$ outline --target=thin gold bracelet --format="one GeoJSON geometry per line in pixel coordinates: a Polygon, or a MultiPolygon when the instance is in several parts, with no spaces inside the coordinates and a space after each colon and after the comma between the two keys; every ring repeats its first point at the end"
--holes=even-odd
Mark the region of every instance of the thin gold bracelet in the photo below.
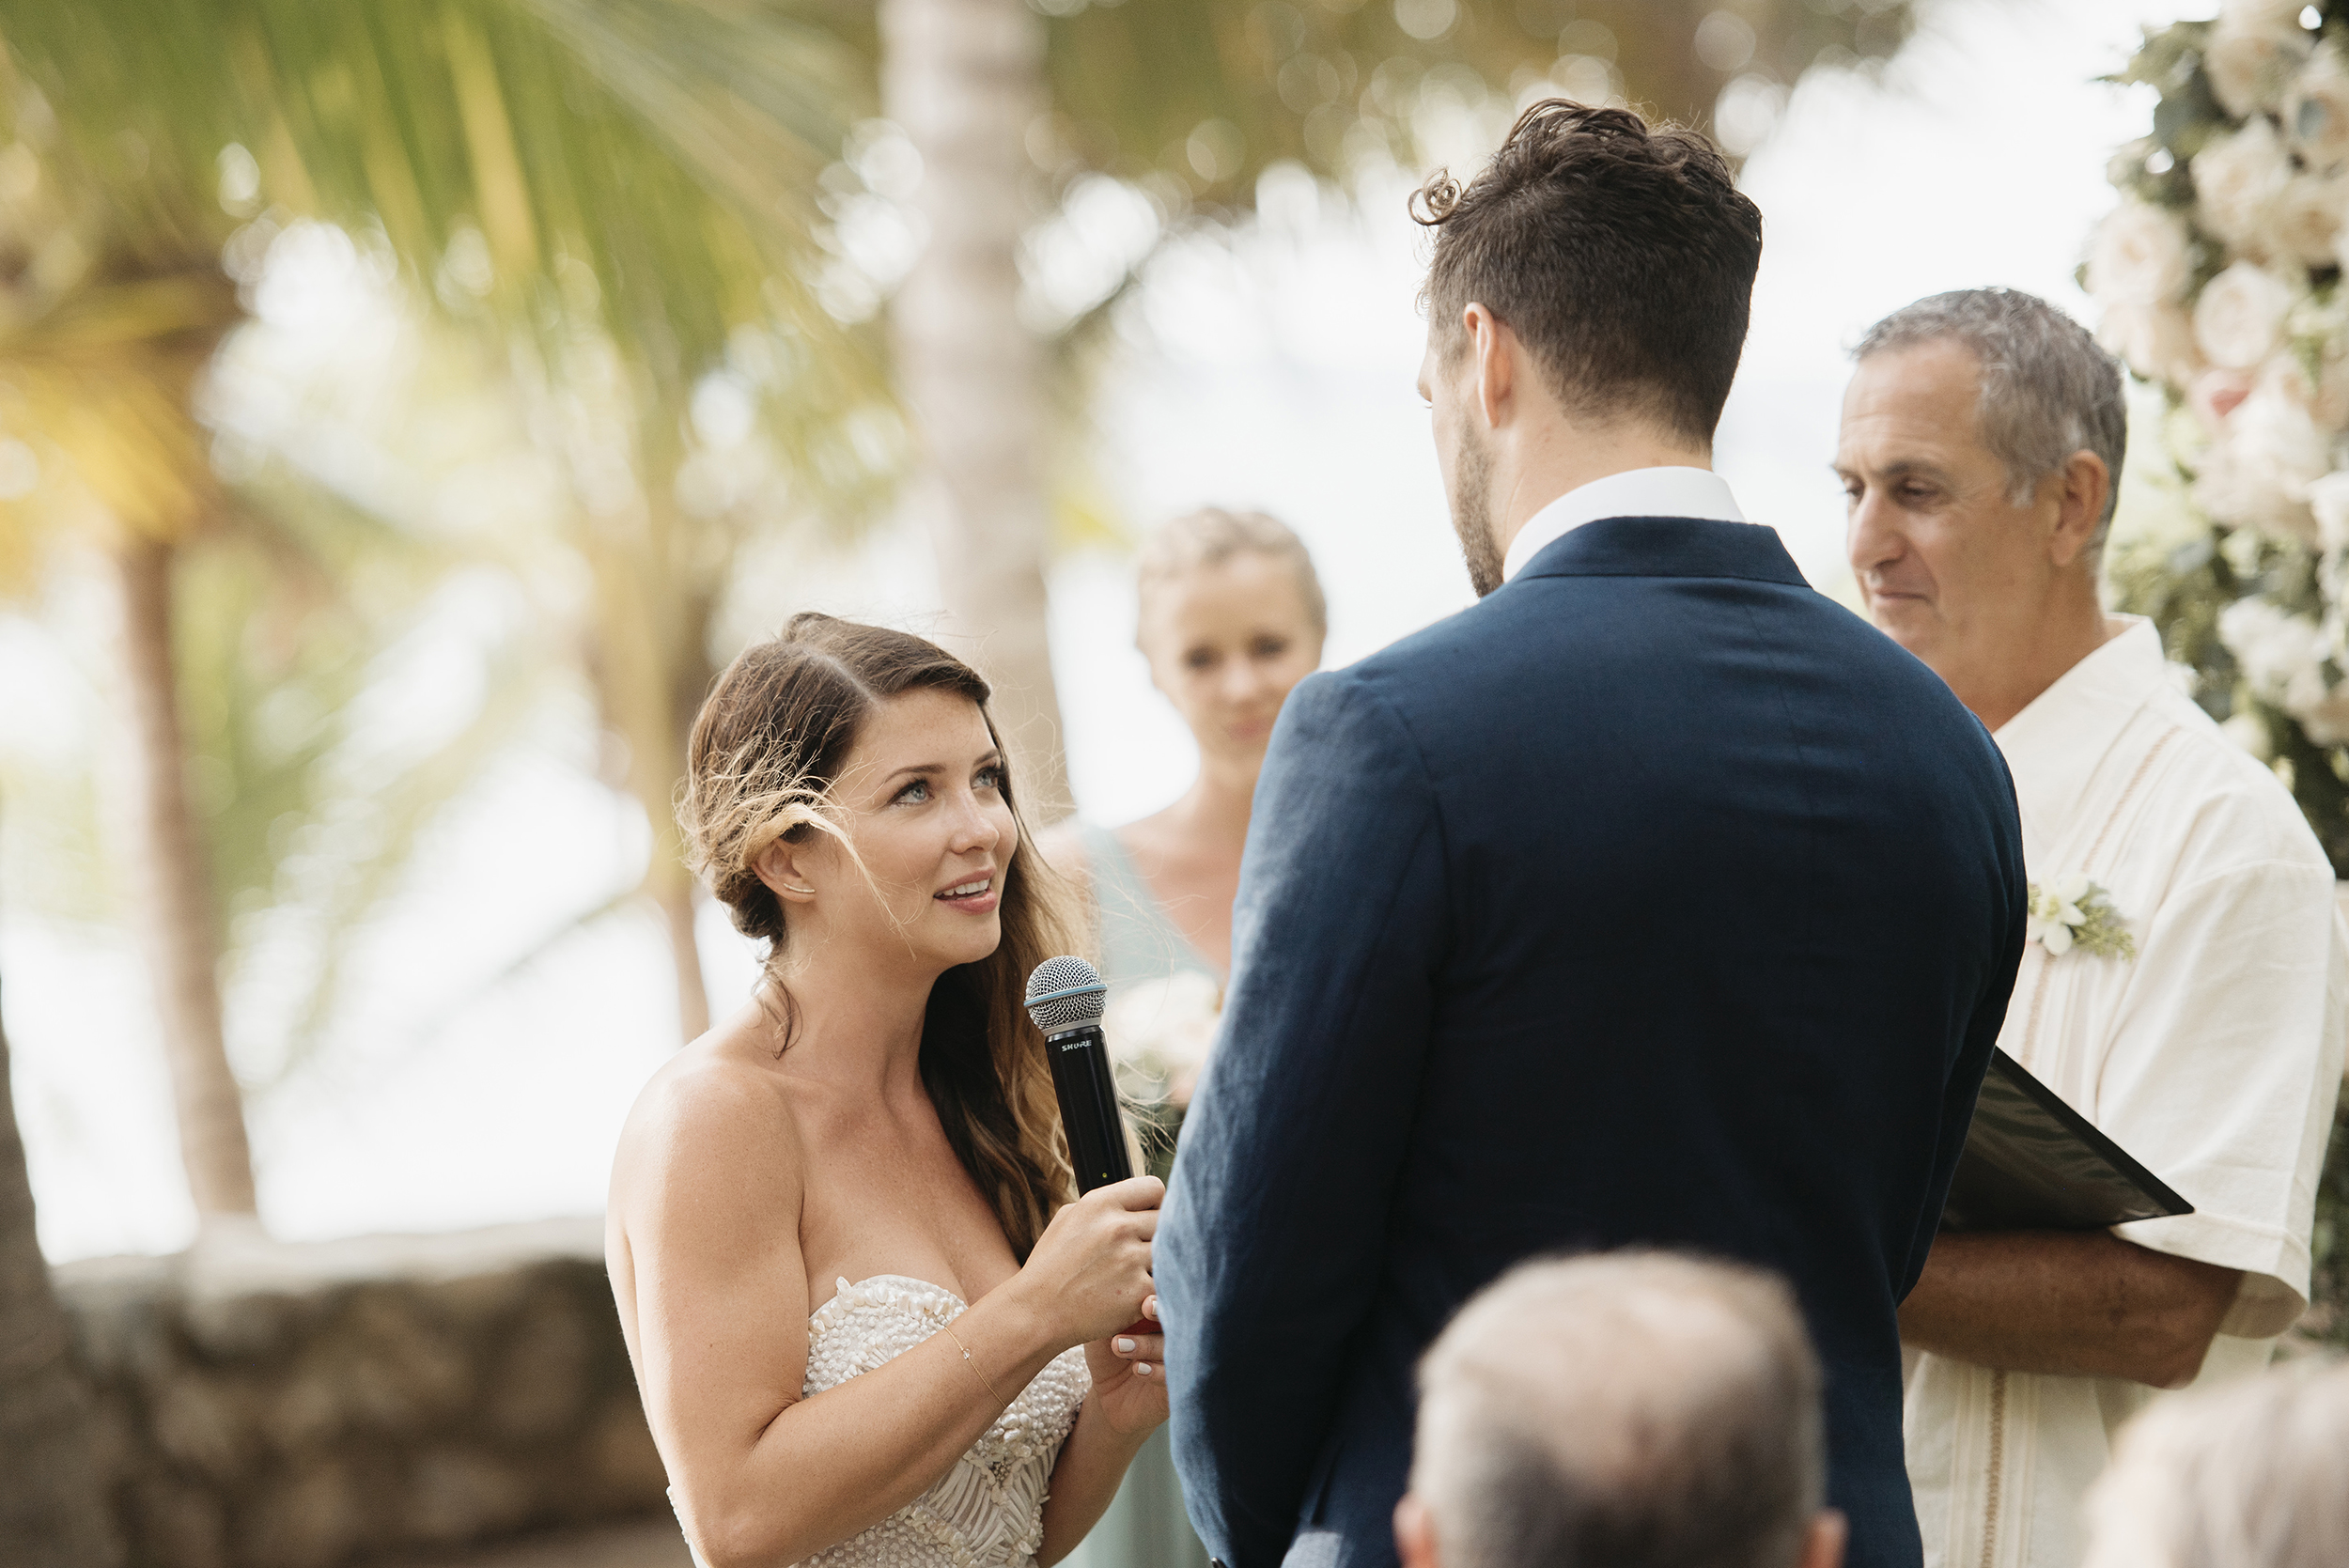
{"type": "Polygon", "coordinates": [[[943,1330],[954,1342],[960,1351],[963,1361],[979,1379],[997,1404],[1007,1408],[1009,1402],[1003,1399],[991,1381],[978,1365],[969,1350],[949,1324],[943,1330]]]}

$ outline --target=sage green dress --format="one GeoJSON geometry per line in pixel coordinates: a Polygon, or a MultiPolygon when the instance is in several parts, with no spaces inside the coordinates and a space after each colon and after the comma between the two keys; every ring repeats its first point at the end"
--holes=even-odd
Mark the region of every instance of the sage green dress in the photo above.
{"type": "MultiPolygon", "coordinates": [[[[1198,972],[1221,982],[1222,974],[1194,948],[1152,893],[1128,851],[1109,829],[1081,824],[1098,923],[1099,970],[1112,996],[1123,986],[1180,972],[1198,972]]],[[[1184,1511],[1180,1486],[1173,1464],[1168,1428],[1160,1427],[1139,1452],[1108,1512],[1066,1560],[1067,1568],[1206,1568],[1208,1559],[1184,1511]]]]}

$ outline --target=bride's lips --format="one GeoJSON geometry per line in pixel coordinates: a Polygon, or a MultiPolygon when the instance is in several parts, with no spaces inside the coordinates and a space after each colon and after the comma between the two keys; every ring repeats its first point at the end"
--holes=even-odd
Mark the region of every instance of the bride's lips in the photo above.
{"type": "Polygon", "coordinates": [[[934,900],[966,914],[984,915],[996,909],[1001,899],[997,887],[999,874],[990,872],[981,876],[966,877],[933,894],[934,900]]]}

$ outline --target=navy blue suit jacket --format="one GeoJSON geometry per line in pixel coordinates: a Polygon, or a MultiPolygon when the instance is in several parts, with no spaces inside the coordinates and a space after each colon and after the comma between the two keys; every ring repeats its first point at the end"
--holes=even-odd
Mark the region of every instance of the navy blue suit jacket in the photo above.
{"type": "Polygon", "coordinates": [[[1462,1302],[1513,1263],[1544,1252],[1647,1243],[1748,1260],[1782,1272],[1797,1292],[1827,1370],[1831,1501],[1849,1514],[1853,1568],[1918,1565],[1921,1550],[1903,1461],[1897,1305],[1920,1275],[2008,998],[2024,936],[2025,875],[2012,783],[1991,738],[1926,666],[1808,585],[1768,528],[1653,517],[1595,520],[1559,538],[1485,601],[1344,671],[1313,676],[1288,698],[1257,790],[1236,915],[1234,973],[1221,1040],[1187,1122],[1154,1264],[1168,1329],[1174,1447],[1193,1523],[1229,1568],[1387,1568],[1411,1449],[1416,1359],[1462,1302]]]}

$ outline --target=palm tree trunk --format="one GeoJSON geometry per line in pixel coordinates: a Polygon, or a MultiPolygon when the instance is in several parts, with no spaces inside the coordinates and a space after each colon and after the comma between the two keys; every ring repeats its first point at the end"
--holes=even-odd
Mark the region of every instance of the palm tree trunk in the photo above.
{"type": "Polygon", "coordinates": [[[37,1237],[34,1206],[24,1155],[13,1113],[6,1034],[0,1032],[0,1561],[20,1568],[110,1568],[121,1556],[105,1504],[105,1483],[94,1462],[92,1423],[86,1395],[68,1360],[66,1327],[37,1237]]]}
{"type": "Polygon", "coordinates": [[[1043,349],[1018,315],[1019,239],[1032,214],[1026,132],[1046,107],[1043,23],[1024,0],[881,0],[883,111],[904,129],[923,158],[924,177],[912,201],[929,235],[922,255],[898,289],[892,309],[900,389],[918,425],[925,469],[917,492],[931,522],[949,634],[972,641],[974,660],[995,685],[995,707],[1032,819],[1047,823],[1068,811],[1069,799],[1060,743],[1061,722],[1050,659],[1045,570],[1050,521],[1040,455],[1044,427],[1043,349]]]}
{"type": "Polygon", "coordinates": [[[665,879],[674,885],[655,887],[654,897],[666,930],[675,969],[681,1040],[689,1044],[710,1029],[709,1002],[695,936],[696,909],[690,880],[680,876],[665,879]]]}
{"type": "Polygon", "coordinates": [[[145,877],[137,898],[177,1114],[183,1163],[199,1219],[256,1214],[255,1185],[241,1094],[226,1057],[217,973],[220,951],[207,860],[188,793],[172,638],[172,546],[138,538],[114,551],[122,596],[122,639],[135,743],[137,862],[145,877]]]}

